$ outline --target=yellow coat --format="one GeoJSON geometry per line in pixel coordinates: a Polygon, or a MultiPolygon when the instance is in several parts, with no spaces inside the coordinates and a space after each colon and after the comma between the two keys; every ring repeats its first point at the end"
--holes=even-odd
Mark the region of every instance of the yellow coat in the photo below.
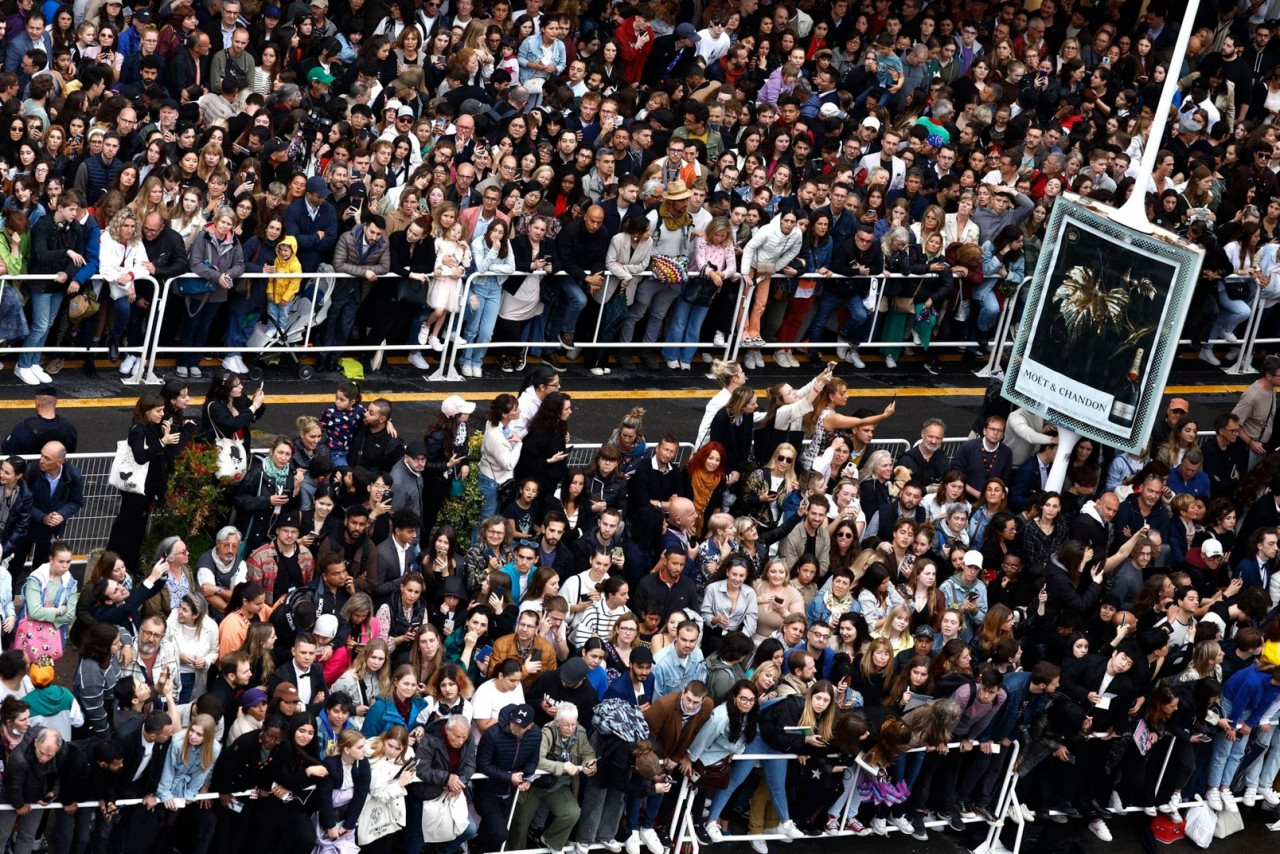
{"type": "MultiPolygon", "coordinates": [[[[278,242],[276,258],[274,264],[277,273],[302,273],[302,267],[297,257],[297,246],[295,238],[291,236],[285,236],[278,242]],[[280,258],[278,249],[280,245],[287,245],[292,248],[293,254],[287,261],[280,258]]],[[[280,305],[286,305],[296,297],[300,289],[301,279],[292,277],[274,277],[268,280],[267,294],[270,301],[280,305]]]]}

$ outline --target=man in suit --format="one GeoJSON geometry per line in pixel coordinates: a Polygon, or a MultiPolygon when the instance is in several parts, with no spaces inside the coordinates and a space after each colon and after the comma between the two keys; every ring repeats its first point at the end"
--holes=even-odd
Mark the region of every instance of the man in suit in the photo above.
{"type": "Polygon", "coordinates": [[[124,763],[120,778],[123,784],[122,798],[141,798],[143,803],[132,807],[122,808],[112,836],[115,850],[148,850],[153,836],[158,831],[157,816],[153,811],[157,804],[156,792],[166,763],[174,727],[167,711],[151,711],[145,718],[129,721],[118,728],[112,736],[124,752],[124,763]]]}
{"type": "Polygon", "coordinates": [[[999,478],[1007,484],[1012,480],[1012,453],[1003,442],[1006,423],[1004,417],[993,415],[986,419],[981,436],[968,440],[959,447],[952,459],[951,467],[964,473],[966,477],[966,493],[974,500],[982,497],[983,489],[988,479],[999,478]]]}
{"type": "Polygon", "coordinates": [[[700,37],[695,26],[688,22],[678,25],[672,34],[655,39],[642,72],[642,83],[652,88],[658,87],[664,79],[683,80],[686,72],[695,60],[700,37]]]}
{"type": "MultiPolygon", "coordinates": [[[[39,472],[30,481],[32,500],[30,536],[35,547],[32,567],[39,567],[49,559],[50,544],[55,537],[61,537],[66,527],[66,522],[84,507],[83,477],[77,468],[66,460],[66,447],[55,441],[44,444],[38,462],[39,472]]],[[[25,554],[18,554],[19,567],[25,554]]]]}
{"type": "Polygon", "coordinates": [[[323,709],[325,694],[325,684],[323,668],[317,660],[317,644],[315,635],[308,632],[297,635],[292,647],[292,655],[289,661],[276,668],[268,682],[268,694],[274,696],[276,687],[283,683],[290,683],[296,688],[300,700],[307,708],[309,714],[313,716],[323,709]]]}
{"type": "Polygon", "coordinates": [[[1030,457],[1016,470],[1011,488],[1009,503],[1012,510],[1019,512],[1025,509],[1032,495],[1045,488],[1058,446],[1058,440],[1055,436],[1051,441],[1030,457]]]}
{"type": "Polygon", "coordinates": [[[488,226],[498,218],[509,225],[510,221],[508,215],[498,210],[498,205],[502,191],[496,186],[488,186],[483,190],[480,206],[472,206],[464,210],[458,215],[458,219],[463,225],[466,238],[470,243],[474,238],[487,232],[488,226]]]}
{"type": "Polygon", "coordinates": [[[376,609],[383,604],[390,606],[403,577],[406,573],[417,570],[419,533],[422,526],[420,515],[410,508],[394,511],[391,517],[392,534],[376,548],[376,568],[373,577],[367,575],[355,581],[357,588],[371,595],[376,609]]]}

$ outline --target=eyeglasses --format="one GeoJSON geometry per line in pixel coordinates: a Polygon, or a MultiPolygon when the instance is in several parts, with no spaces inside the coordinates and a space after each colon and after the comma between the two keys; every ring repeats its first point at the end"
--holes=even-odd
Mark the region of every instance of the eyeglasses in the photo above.
{"type": "Polygon", "coordinates": [[[739,703],[743,703],[749,705],[754,705],[756,701],[755,697],[751,695],[740,695],[736,698],[739,703]]]}

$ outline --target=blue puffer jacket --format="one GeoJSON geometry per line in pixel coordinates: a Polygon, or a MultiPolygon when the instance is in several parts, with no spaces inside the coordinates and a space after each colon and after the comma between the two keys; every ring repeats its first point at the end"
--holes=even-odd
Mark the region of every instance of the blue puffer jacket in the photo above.
{"type": "Polygon", "coordinates": [[[512,717],[517,706],[508,706],[500,712],[497,724],[488,728],[481,737],[476,757],[477,771],[487,776],[487,780],[478,781],[478,787],[483,787],[486,793],[504,797],[512,793],[511,775],[517,772],[523,772],[525,780],[529,780],[536,771],[541,738],[540,730],[536,725],[519,737],[512,734],[509,728],[512,717]]]}
{"type": "Polygon", "coordinates": [[[408,720],[403,719],[393,700],[385,698],[376,700],[365,717],[360,732],[367,737],[377,736],[387,731],[392,726],[398,724],[408,729],[412,729],[419,715],[426,707],[427,703],[426,699],[419,697],[414,697],[411,702],[408,720]]]}

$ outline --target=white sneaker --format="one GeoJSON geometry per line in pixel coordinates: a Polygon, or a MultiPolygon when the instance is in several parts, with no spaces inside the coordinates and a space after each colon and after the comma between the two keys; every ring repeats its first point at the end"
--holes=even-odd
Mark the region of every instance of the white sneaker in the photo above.
{"type": "Polygon", "coordinates": [[[638,833],[639,839],[647,848],[651,854],[662,854],[664,847],[655,829],[649,828],[647,829],[641,829],[638,833]]]}
{"type": "Polygon", "coordinates": [[[1242,349],[1238,347],[1234,347],[1227,351],[1226,356],[1227,361],[1235,361],[1239,356],[1242,349]]]}
{"type": "Polygon", "coordinates": [[[1182,801],[1180,792],[1175,791],[1171,796],[1167,804],[1163,805],[1159,808],[1160,812],[1167,813],[1171,813],[1177,810],[1182,801]]]}
{"type": "Polygon", "coordinates": [[[1036,815],[1034,811],[1030,809],[1026,804],[1019,803],[1019,809],[1024,822],[1030,823],[1036,821],[1036,815]]]}
{"type": "Polygon", "coordinates": [[[1239,811],[1239,807],[1238,802],[1233,793],[1228,789],[1222,791],[1221,795],[1226,811],[1235,813],[1239,811]]]}
{"type": "Polygon", "coordinates": [[[1109,829],[1104,821],[1100,819],[1095,819],[1089,822],[1088,828],[1098,839],[1104,842],[1111,842],[1113,837],[1109,829]]]}
{"type": "MultiPolygon", "coordinates": [[[[602,843],[605,848],[613,854],[620,854],[624,848],[623,843],[619,842],[615,839],[611,839],[602,843]]],[[[589,846],[585,846],[584,847],[589,848],[589,846]]]]}
{"type": "Polygon", "coordinates": [[[1210,788],[1206,794],[1206,801],[1210,808],[1216,811],[1220,811],[1224,809],[1224,801],[1221,790],[1214,788],[1210,788]]]}
{"type": "Polygon", "coordinates": [[[1223,340],[1231,344],[1236,344],[1240,343],[1240,339],[1233,332],[1228,330],[1223,332],[1222,335],[1223,340]]]}
{"type": "Polygon", "coordinates": [[[710,821],[704,826],[708,837],[713,844],[719,844],[723,842],[723,833],[719,825],[718,821],[710,821]]]}
{"type": "Polygon", "coordinates": [[[787,820],[779,824],[777,828],[778,832],[782,833],[790,839],[798,839],[805,838],[805,834],[798,828],[792,820],[787,820]]]}
{"type": "Polygon", "coordinates": [[[180,366],[175,369],[176,376],[180,378],[187,378],[189,375],[189,370],[185,367],[180,366]]]}
{"type": "Polygon", "coordinates": [[[433,350],[438,352],[443,350],[444,346],[443,342],[435,335],[429,335],[427,345],[433,350]]]}
{"type": "Polygon", "coordinates": [[[633,831],[624,842],[625,854],[640,854],[641,850],[641,844],[640,833],[637,831],[633,831]]]}
{"type": "Polygon", "coordinates": [[[750,842],[750,847],[758,854],[769,854],[769,850],[767,842],[761,839],[755,839],[750,842]]]}
{"type": "Polygon", "coordinates": [[[189,374],[190,378],[196,379],[200,379],[202,375],[201,369],[197,366],[192,366],[194,367],[189,368],[189,374]]]}
{"type": "Polygon", "coordinates": [[[861,369],[865,368],[865,362],[860,357],[857,350],[852,348],[847,351],[846,360],[852,364],[857,368],[861,369]]]}
{"type": "Polygon", "coordinates": [[[589,371],[592,375],[597,376],[604,376],[606,372],[605,368],[597,366],[590,369],[589,371]]]}
{"type": "Polygon", "coordinates": [[[1108,806],[1113,812],[1121,813],[1125,811],[1125,807],[1117,791],[1113,791],[1111,794],[1108,806]]]}
{"type": "Polygon", "coordinates": [[[227,371],[236,372],[240,372],[240,369],[236,363],[235,356],[233,355],[228,355],[221,360],[221,367],[227,371]]]}
{"type": "Polygon", "coordinates": [[[411,351],[408,357],[409,363],[415,368],[419,370],[428,370],[429,366],[425,359],[419,351],[411,351]]]}
{"type": "Polygon", "coordinates": [[[691,363],[681,362],[679,364],[680,370],[685,371],[691,371],[691,363]]]}
{"type": "Polygon", "coordinates": [[[897,365],[897,361],[894,357],[890,355],[886,355],[885,362],[885,367],[889,369],[896,369],[897,365]]]}
{"type": "Polygon", "coordinates": [[[17,377],[25,384],[34,386],[38,385],[42,382],[30,367],[15,367],[14,372],[17,377]]]}
{"type": "Polygon", "coordinates": [[[707,364],[711,364],[716,358],[709,352],[705,352],[700,355],[702,361],[707,364]]]}
{"type": "Polygon", "coordinates": [[[123,376],[127,376],[131,375],[137,366],[139,361],[139,357],[135,355],[127,355],[122,362],[118,370],[119,374],[123,376]]]}
{"type": "Polygon", "coordinates": [[[885,820],[877,817],[872,819],[870,826],[873,833],[883,836],[888,836],[888,826],[885,820]]]}
{"type": "Polygon", "coordinates": [[[1274,832],[1276,831],[1280,831],[1280,820],[1276,820],[1278,821],[1266,824],[1267,829],[1274,832]]]}
{"type": "Polygon", "coordinates": [[[676,359],[668,359],[664,361],[669,370],[678,370],[680,365],[679,361],[676,359]]]}
{"type": "Polygon", "coordinates": [[[1211,347],[1205,346],[1199,353],[1199,358],[1209,364],[1216,367],[1221,365],[1220,360],[1214,355],[1211,347]]]}
{"type": "Polygon", "coordinates": [[[911,835],[914,831],[911,822],[904,816],[891,816],[890,821],[891,824],[906,835],[911,835]]]}
{"type": "Polygon", "coordinates": [[[1244,793],[1241,802],[1244,806],[1249,807],[1255,806],[1259,798],[1259,793],[1257,787],[1248,787],[1244,793]]]}
{"type": "Polygon", "coordinates": [[[836,357],[840,360],[847,360],[849,351],[848,347],[844,345],[838,345],[836,348],[836,357]]]}
{"type": "Polygon", "coordinates": [[[918,346],[923,346],[922,341],[918,333],[915,329],[912,329],[910,334],[913,345],[918,346]]]}
{"type": "Polygon", "coordinates": [[[458,371],[463,377],[467,378],[471,378],[471,366],[468,364],[462,364],[458,366],[458,371]]]}
{"type": "Polygon", "coordinates": [[[1273,788],[1265,788],[1261,790],[1261,796],[1268,806],[1280,806],[1280,792],[1278,792],[1273,788]]]}
{"type": "MultiPolygon", "coordinates": [[[[52,377],[43,367],[37,364],[28,369],[42,382],[45,383],[50,383],[53,381],[52,377]]],[[[197,372],[194,376],[199,376],[197,372]]]]}
{"type": "Polygon", "coordinates": [[[719,348],[724,348],[727,343],[722,331],[717,331],[713,338],[713,346],[719,348]]]}

